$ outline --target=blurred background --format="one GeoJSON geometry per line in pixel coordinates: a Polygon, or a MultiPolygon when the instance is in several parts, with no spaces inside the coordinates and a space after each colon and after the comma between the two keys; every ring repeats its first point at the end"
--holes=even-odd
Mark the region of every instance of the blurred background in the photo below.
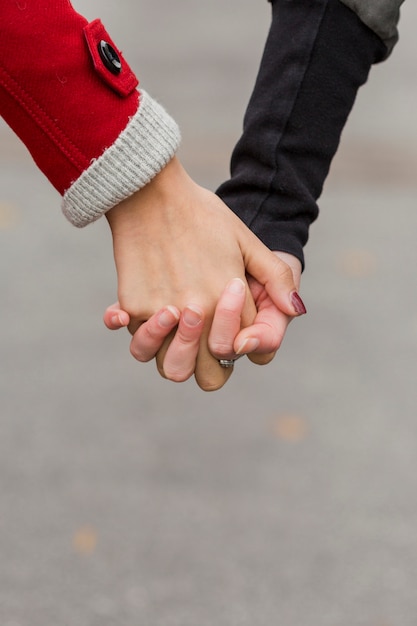
{"type": "MultiPolygon", "coordinates": [[[[160,379],[153,365],[142,365],[130,358],[128,332],[109,333],[100,322],[105,307],[116,298],[110,234],[104,220],[80,231],[71,227],[61,215],[59,198],[35,168],[22,146],[3,124],[0,128],[0,288],[2,307],[0,334],[0,622],[2,626],[272,626],[415,626],[417,561],[417,291],[415,282],[417,217],[416,37],[417,6],[409,0],[402,11],[400,42],[388,62],[374,68],[368,84],[360,93],[321,200],[321,217],[311,230],[301,293],[310,313],[294,322],[274,363],[262,369],[241,360],[228,386],[214,394],[205,394],[191,381],[179,386],[160,379]]],[[[183,128],[182,160],[196,180],[213,189],[227,176],[229,158],[253,84],[269,23],[269,5],[259,0],[192,2],[74,0],[74,7],[91,19],[100,16],[149,92],[163,102],[183,128]]]]}

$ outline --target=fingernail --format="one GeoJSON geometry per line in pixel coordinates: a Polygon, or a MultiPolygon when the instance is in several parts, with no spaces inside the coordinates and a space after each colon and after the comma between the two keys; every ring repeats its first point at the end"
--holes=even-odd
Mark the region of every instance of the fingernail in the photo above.
{"type": "Polygon", "coordinates": [[[302,300],[299,295],[295,290],[291,295],[291,301],[293,306],[295,310],[298,315],[302,315],[307,313],[307,310],[302,300]]]}
{"type": "Polygon", "coordinates": [[[184,309],[183,315],[183,319],[186,325],[192,327],[196,327],[201,323],[202,319],[202,314],[201,310],[197,308],[193,308],[189,306],[184,309]]]}
{"type": "Polygon", "coordinates": [[[164,328],[169,328],[177,324],[179,320],[179,316],[175,308],[168,306],[163,310],[158,319],[159,325],[164,328]]]}
{"type": "Polygon", "coordinates": [[[257,349],[259,345],[259,339],[255,338],[246,338],[248,339],[244,340],[242,344],[241,344],[236,352],[237,355],[246,354],[250,353],[257,349]]]}
{"type": "Polygon", "coordinates": [[[228,284],[227,289],[228,292],[234,294],[238,295],[242,294],[245,290],[245,283],[239,278],[235,278],[228,284]]]}
{"type": "Polygon", "coordinates": [[[112,324],[116,326],[125,326],[125,324],[122,319],[120,315],[113,315],[111,319],[112,324]]]}

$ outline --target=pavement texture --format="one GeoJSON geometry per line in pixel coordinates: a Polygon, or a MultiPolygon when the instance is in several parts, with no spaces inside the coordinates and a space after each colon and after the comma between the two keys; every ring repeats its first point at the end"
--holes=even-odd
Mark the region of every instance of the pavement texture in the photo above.
{"type": "MultiPolygon", "coordinates": [[[[104,220],[82,231],[72,228],[60,214],[58,198],[5,125],[0,127],[0,291],[1,295],[0,464],[0,625],[9,626],[416,626],[417,622],[417,293],[415,275],[417,260],[417,160],[416,5],[410,1],[403,6],[400,43],[389,61],[375,69],[359,96],[321,200],[321,217],[312,229],[301,293],[310,313],[293,324],[275,363],[261,369],[241,359],[228,386],[214,394],[203,394],[191,380],[179,386],[159,379],[153,364],[141,365],[129,357],[127,333],[109,333],[101,324],[102,311],[116,296],[110,236],[104,220]]],[[[180,123],[183,133],[181,157],[193,176],[212,189],[226,177],[230,152],[240,131],[242,116],[254,79],[269,21],[269,5],[256,0],[157,3],[153,0],[109,2],[74,0],[74,6],[90,18],[101,17],[140,77],[144,87],[163,102],[180,123]]]]}

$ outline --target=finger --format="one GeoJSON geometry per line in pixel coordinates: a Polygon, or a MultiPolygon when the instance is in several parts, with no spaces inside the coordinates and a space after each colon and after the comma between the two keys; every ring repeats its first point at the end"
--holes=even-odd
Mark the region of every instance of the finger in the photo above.
{"type": "MultiPolygon", "coordinates": [[[[222,368],[217,360],[211,354],[208,349],[207,340],[210,324],[210,320],[206,320],[205,328],[203,325],[197,327],[200,333],[202,331],[197,348],[197,355],[193,365],[189,365],[189,371],[195,366],[195,379],[200,388],[205,391],[213,391],[221,388],[230,377],[233,372],[233,368],[229,369],[222,368]]],[[[162,377],[172,379],[172,373],[168,367],[167,372],[165,361],[167,354],[175,338],[174,330],[166,339],[156,357],[156,362],[159,373],[162,377]]]]}
{"type": "Polygon", "coordinates": [[[269,363],[274,357],[276,352],[281,346],[287,328],[292,318],[286,315],[271,303],[258,311],[257,316],[253,325],[242,330],[237,336],[235,340],[234,347],[236,354],[247,354],[254,363],[261,364],[269,363]]]}
{"type": "Polygon", "coordinates": [[[132,356],[139,361],[146,362],[153,359],[163,344],[166,338],[176,326],[180,318],[180,314],[177,308],[172,306],[167,306],[155,314],[147,321],[140,326],[133,336],[130,345],[130,349],[132,356]]]}
{"type": "Polygon", "coordinates": [[[128,313],[122,310],[118,302],[117,302],[107,308],[104,314],[103,319],[104,323],[108,329],[113,330],[117,330],[123,327],[129,326],[130,318],[128,313]]]}
{"type": "Polygon", "coordinates": [[[208,392],[219,390],[228,380],[231,376],[234,368],[225,368],[221,366],[217,358],[212,355],[208,347],[208,342],[209,324],[202,337],[200,343],[200,348],[197,357],[195,372],[195,378],[197,383],[201,389],[208,392]]]}
{"type": "Polygon", "coordinates": [[[243,251],[246,270],[250,274],[263,285],[274,304],[283,312],[292,317],[302,315],[306,313],[306,308],[301,298],[298,293],[291,267],[260,242],[253,233],[247,233],[245,230],[245,240],[243,243],[243,251]]]}
{"type": "Polygon", "coordinates": [[[191,377],[195,369],[197,356],[201,337],[204,327],[204,313],[202,309],[195,305],[189,305],[184,309],[179,322],[178,327],[172,340],[168,345],[166,341],[157,356],[157,364],[159,372],[166,378],[175,382],[182,382],[191,377]]]}
{"type": "Polygon", "coordinates": [[[232,358],[234,355],[234,339],[239,332],[241,327],[241,317],[246,298],[246,286],[243,280],[236,278],[229,282],[219,299],[215,311],[211,328],[209,334],[208,343],[210,351],[216,359],[225,358],[232,358]]]}
{"type": "Polygon", "coordinates": [[[272,362],[276,355],[276,352],[273,352],[265,354],[259,354],[255,352],[253,352],[247,355],[247,356],[250,361],[255,364],[258,365],[263,366],[261,365],[266,365],[272,362]]]}

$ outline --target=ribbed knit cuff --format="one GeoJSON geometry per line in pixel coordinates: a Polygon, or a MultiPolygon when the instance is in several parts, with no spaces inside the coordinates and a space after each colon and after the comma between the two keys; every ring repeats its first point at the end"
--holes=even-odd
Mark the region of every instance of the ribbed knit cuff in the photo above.
{"type": "Polygon", "coordinates": [[[63,213],[72,224],[78,227],[83,227],[96,220],[113,207],[146,185],[172,159],[180,143],[180,132],[178,126],[161,105],[149,96],[145,91],[141,90],[140,104],[137,112],[111,147],[92,163],[64,194],[62,204],[63,213]]]}

